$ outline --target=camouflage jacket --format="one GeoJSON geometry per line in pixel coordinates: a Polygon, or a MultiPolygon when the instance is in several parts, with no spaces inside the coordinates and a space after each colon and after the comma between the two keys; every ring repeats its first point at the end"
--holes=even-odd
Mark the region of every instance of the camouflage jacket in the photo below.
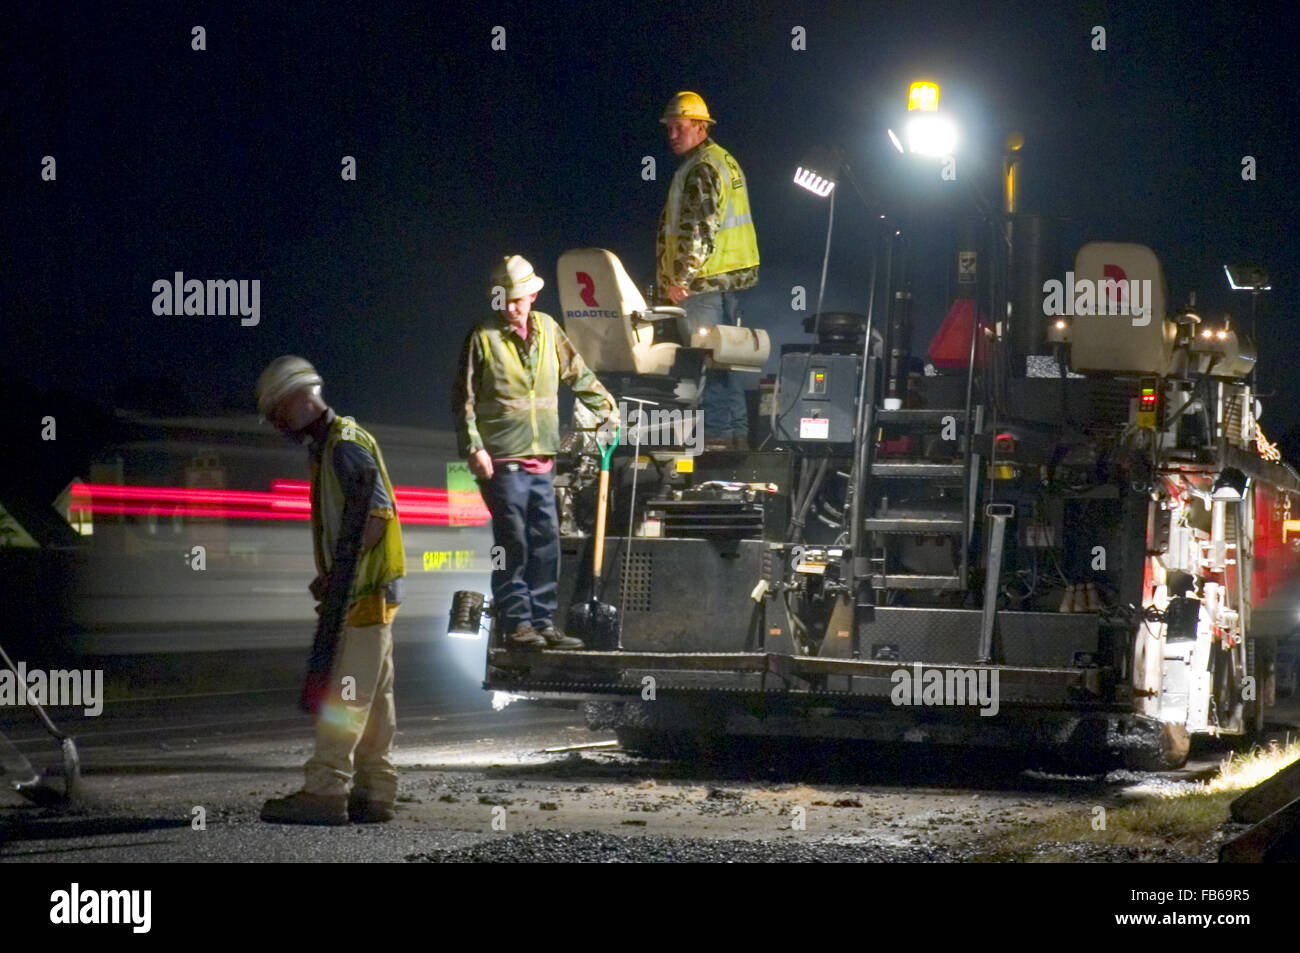
{"type": "MultiPolygon", "coordinates": [[[[687,175],[684,185],[677,236],[666,236],[669,209],[666,203],[659,218],[655,261],[661,261],[666,243],[675,241],[674,274],[657,274],[658,292],[667,304],[667,289],[672,286],[685,286],[691,294],[748,289],[758,283],[758,266],[706,276],[698,274],[707,259],[713,254],[715,237],[721,226],[725,211],[720,200],[724,187],[717,172],[708,162],[700,162],[687,175]]],[[[706,140],[697,149],[712,141],[706,140]]]]}

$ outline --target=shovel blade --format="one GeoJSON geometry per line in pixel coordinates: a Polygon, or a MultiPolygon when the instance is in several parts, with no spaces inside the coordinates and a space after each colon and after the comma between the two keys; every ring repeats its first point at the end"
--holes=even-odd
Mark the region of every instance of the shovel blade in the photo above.
{"type": "Polygon", "coordinates": [[[572,606],[568,614],[567,627],[569,633],[582,640],[587,648],[600,651],[614,650],[618,648],[618,620],[616,607],[593,600],[572,606]]]}
{"type": "Polygon", "coordinates": [[[0,757],[6,779],[12,774],[17,779],[10,782],[14,791],[31,802],[43,807],[54,807],[70,805],[79,800],[80,788],[80,764],[75,742],[70,738],[64,738],[61,744],[62,764],[48,766],[38,775],[27,761],[14,748],[10,757],[0,757]],[[11,755],[16,755],[21,761],[14,759],[11,755]]]}

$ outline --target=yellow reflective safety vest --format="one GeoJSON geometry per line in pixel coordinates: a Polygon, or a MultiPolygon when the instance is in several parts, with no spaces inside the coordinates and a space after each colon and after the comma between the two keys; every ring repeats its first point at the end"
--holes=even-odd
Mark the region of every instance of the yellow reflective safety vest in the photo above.
{"type": "Polygon", "coordinates": [[[394,506],[395,516],[389,519],[382,539],[367,552],[360,553],[356,573],[349,599],[349,604],[381,591],[396,579],[405,575],[405,557],[394,492],[381,452],[375,439],[350,417],[334,417],[319,459],[312,457],[312,524],[314,549],[318,573],[325,574],[333,570],[334,554],[341,528],[345,502],[343,489],[333,461],[335,447],[343,440],[356,442],[375,459],[383,483],[394,506]]]}
{"type": "Polygon", "coordinates": [[[479,324],[467,336],[452,391],[452,407],[456,419],[458,450],[466,457],[483,448],[493,459],[554,456],[560,447],[558,383],[568,383],[575,395],[599,420],[616,411],[614,399],[586,364],[561,327],[552,317],[535,309],[530,312],[528,339],[523,342],[499,314],[479,324]]]}
{"type": "Polygon", "coordinates": [[[714,168],[722,184],[722,191],[717,204],[724,210],[722,222],[714,238],[714,248],[696,276],[706,277],[758,266],[760,262],[755,231],[744,174],[735,159],[713,140],[707,139],[678,168],[671,182],[666,207],[666,220],[658,272],[662,275],[674,275],[673,265],[677,252],[684,185],[689,174],[703,161],[714,168]]]}
{"type": "Polygon", "coordinates": [[[560,366],[555,344],[557,326],[549,315],[533,310],[530,314],[530,338],[523,350],[510,338],[518,338],[504,321],[496,320],[480,325],[475,331],[482,360],[480,367],[482,396],[475,406],[477,431],[483,445],[493,457],[555,455],[559,446],[558,390],[560,379],[560,366]]]}

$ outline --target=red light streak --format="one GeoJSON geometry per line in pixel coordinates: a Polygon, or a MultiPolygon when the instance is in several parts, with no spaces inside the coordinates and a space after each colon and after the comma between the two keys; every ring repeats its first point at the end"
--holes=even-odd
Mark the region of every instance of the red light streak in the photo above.
{"type": "Polygon", "coordinates": [[[309,493],[310,486],[308,482],[302,481],[280,480],[273,480],[271,485],[274,492],[294,492],[309,493]]]}
{"type": "MultiPolygon", "coordinates": [[[[304,481],[274,480],[270,492],[234,490],[76,483],[71,487],[69,508],[107,515],[148,515],[211,519],[304,521],[310,518],[309,484],[304,481]]],[[[394,487],[400,522],[413,525],[450,525],[453,508],[458,516],[457,525],[485,525],[489,514],[480,499],[459,499],[454,507],[446,489],[417,487],[394,487]]]]}
{"type": "Polygon", "coordinates": [[[304,521],[310,519],[310,513],[285,513],[268,510],[243,510],[225,507],[213,507],[193,509],[182,506],[154,506],[138,503],[132,504],[92,503],[85,508],[96,514],[137,515],[154,515],[161,518],[170,518],[176,516],[191,518],[225,519],[297,520],[304,521]]]}

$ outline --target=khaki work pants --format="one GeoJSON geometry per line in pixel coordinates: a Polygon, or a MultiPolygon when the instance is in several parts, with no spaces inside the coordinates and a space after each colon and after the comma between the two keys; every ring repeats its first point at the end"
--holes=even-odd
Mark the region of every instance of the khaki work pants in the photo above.
{"type": "Polygon", "coordinates": [[[397,795],[397,773],[390,756],[396,725],[393,689],[392,624],[360,627],[344,626],[341,632],[329,688],[316,719],[315,755],[306,763],[304,791],[325,796],[347,795],[349,782],[355,779],[354,788],[373,802],[392,805],[397,795]]]}

